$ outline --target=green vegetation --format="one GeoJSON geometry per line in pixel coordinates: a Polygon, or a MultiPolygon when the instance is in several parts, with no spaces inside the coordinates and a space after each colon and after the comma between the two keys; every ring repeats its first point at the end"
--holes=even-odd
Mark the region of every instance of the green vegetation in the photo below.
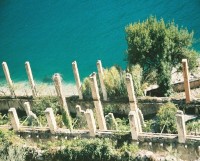
{"type": "Polygon", "coordinates": [[[190,70],[194,69],[197,65],[197,60],[198,56],[196,51],[192,50],[191,48],[193,41],[193,32],[190,33],[187,29],[180,28],[173,22],[165,23],[163,19],[158,20],[154,17],[149,17],[146,21],[134,23],[127,26],[125,30],[126,32],[126,37],[128,46],[127,53],[127,58],[128,66],[139,64],[143,70],[143,78],[147,79],[146,78],[153,73],[155,81],[156,81],[160,88],[160,96],[169,96],[172,90],[171,85],[171,72],[173,67],[180,69],[181,65],[181,61],[183,58],[188,59],[189,65],[190,70]]]}
{"type": "Polygon", "coordinates": [[[23,143],[23,140],[18,137],[14,133],[13,131],[1,130],[0,131],[0,160],[5,161],[13,161],[17,160],[21,161],[25,161],[26,151],[26,149],[22,147],[23,143]]]}
{"type": "Polygon", "coordinates": [[[121,160],[125,161],[129,161],[134,160],[138,151],[138,147],[136,144],[129,142],[124,142],[123,138],[125,138],[123,134],[119,135],[122,137],[117,136],[112,138],[105,138],[83,139],[76,138],[76,139],[67,140],[60,138],[59,140],[49,141],[42,140],[35,142],[30,140],[25,140],[19,137],[11,131],[4,131],[0,130],[0,160],[17,161],[26,161],[24,160],[33,161],[37,160],[52,161],[57,161],[55,160],[63,161],[67,159],[69,161],[99,161],[110,160],[121,161],[121,160]],[[38,154],[37,149],[42,149],[43,152],[39,154],[39,160],[38,158],[38,154]],[[37,148],[33,149],[32,146],[37,145],[37,148]],[[22,146],[26,141],[26,146],[22,147],[22,146]]]}
{"type": "MultiPolygon", "coordinates": [[[[127,92],[125,79],[126,77],[126,72],[132,74],[133,83],[136,95],[138,96],[142,96],[144,95],[144,91],[147,86],[147,83],[143,81],[142,83],[142,75],[143,71],[139,64],[134,66],[132,66],[125,71],[123,70],[118,66],[113,66],[109,68],[104,69],[104,81],[106,89],[108,96],[109,99],[113,99],[126,98],[128,97],[127,92]]],[[[92,97],[91,91],[90,82],[89,78],[85,78],[82,85],[82,90],[84,98],[85,99],[91,99],[92,97]]],[[[100,85],[98,77],[97,78],[98,84],[100,90],[100,85]]]]}
{"type": "Polygon", "coordinates": [[[106,69],[104,71],[104,82],[106,87],[107,93],[109,98],[116,98],[123,97],[127,97],[127,92],[125,82],[125,72],[123,72],[121,68],[114,66],[110,67],[112,68],[106,69]]]}
{"type": "Polygon", "coordinates": [[[186,126],[188,134],[189,133],[192,133],[195,134],[193,133],[197,134],[198,133],[199,135],[200,131],[200,120],[198,117],[197,119],[189,121],[190,122],[187,122],[186,126]]]}
{"type": "Polygon", "coordinates": [[[68,159],[68,161],[80,161],[78,160],[85,161],[89,161],[87,160],[94,161],[115,160],[115,161],[122,160],[126,161],[135,159],[136,152],[138,151],[138,146],[135,144],[127,144],[129,143],[125,142],[124,141],[122,145],[118,145],[116,140],[111,139],[107,138],[95,138],[93,139],[82,139],[72,140],[62,141],[62,144],[58,143],[60,142],[53,143],[54,145],[50,142],[48,142],[49,146],[46,146],[47,150],[44,156],[45,160],[58,160],[60,161],[68,159]],[[57,147],[55,146],[60,147],[58,146],[62,146],[65,148],[55,151],[50,147],[57,147]]]}
{"type": "Polygon", "coordinates": [[[169,102],[161,106],[157,114],[155,119],[150,120],[146,121],[146,127],[143,127],[143,130],[147,132],[165,133],[177,133],[176,116],[177,109],[175,105],[173,103],[169,102]]]}
{"type": "Polygon", "coordinates": [[[7,115],[6,114],[2,115],[0,112],[0,125],[4,125],[8,123],[8,119],[9,120],[7,115]]]}

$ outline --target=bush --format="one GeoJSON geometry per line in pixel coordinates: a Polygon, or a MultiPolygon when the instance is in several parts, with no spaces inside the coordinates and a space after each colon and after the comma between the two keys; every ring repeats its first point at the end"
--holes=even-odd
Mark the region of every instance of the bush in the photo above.
{"type": "Polygon", "coordinates": [[[170,103],[167,103],[161,106],[156,116],[157,116],[157,119],[155,123],[157,128],[158,133],[159,132],[166,133],[177,133],[176,119],[176,115],[177,109],[175,105],[173,103],[169,102],[170,103]]]}
{"type": "Polygon", "coordinates": [[[118,67],[118,68],[115,66],[110,67],[112,68],[106,69],[104,71],[104,82],[106,87],[107,93],[109,98],[116,98],[123,97],[127,97],[127,91],[125,83],[125,72],[123,72],[121,68],[118,67]]]}
{"type": "MultiPolygon", "coordinates": [[[[108,97],[109,98],[115,98],[115,99],[128,97],[125,80],[126,75],[126,71],[124,71],[119,67],[117,66],[113,66],[110,68],[104,69],[104,81],[108,97]]],[[[144,93],[145,88],[147,87],[147,83],[143,83],[142,80],[143,80],[142,73],[142,67],[141,69],[140,65],[136,65],[129,68],[127,71],[128,72],[132,74],[133,83],[136,95],[138,96],[142,96],[144,93]]],[[[92,97],[90,82],[89,78],[85,78],[82,84],[82,90],[84,99],[91,99],[92,97]]],[[[99,79],[97,78],[98,86],[99,84],[99,79]]],[[[101,90],[100,90],[99,91],[101,96],[101,90]]],[[[100,89],[100,88],[100,85],[99,88],[100,89]]]]}
{"type": "Polygon", "coordinates": [[[13,161],[25,161],[26,154],[27,154],[25,149],[21,146],[23,145],[22,140],[17,137],[12,131],[2,130],[0,130],[0,160],[13,161]]]}
{"type": "Polygon", "coordinates": [[[92,97],[91,89],[90,85],[90,81],[88,77],[84,79],[82,84],[82,88],[83,98],[86,99],[91,99],[92,97]]]}
{"type": "Polygon", "coordinates": [[[193,133],[191,132],[195,133],[199,133],[200,131],[200,119],[196,119],[198,120],[195,120],[187,122],[186,127],[187,127],[187,131],[190,133],[193,133]]]}
{"type": "Polygon", "coordinates": [[[146,76],[153,72],[158,74],[156,78],[155,76],[155,80],[158,84],[160,88],[160,96],[170,95],[172,89],[171,84],[171,72],[173,67],[180,68],[181,66],[181,61],[183,58],[188,59],[190,69],[194,69],[197,65],[197,60],[198,56],[197,52],[191,49],[192,44],[193,40],[193,32],[189,33],[187,29],[182,28],[178,28],[178,26],[174,24],[174,22],[165,23],[163,19],[158,20],[154,17],[149,17],[146,21],[142,22],[138,22],[133,24],[128,25],[125,29],[126,33],[126,38],[128,46],[127,53],[127,58],[128,66],[133,65],[139,64],[142,68],[144,77],[148,77],[146,76]]]}
{"type": "Polygon", "coordinates": [[[69,140],[62,144],[65,145],[65,148],[61,150],[55,151],[54,152],[49,149],[46,154],[45,157],[46,160],[56,160],[63,161],[67,159],[69,161],[80,161],[78,160],[85,161],[99,161],[112,160],[119,161],[123,160],[126,161],[130,160],[134,160],[135,156],[134,154],[138,151],[138,146],[134,144],[130,144],[126,143],[119,147],[116,146],[116,140],[114,141],[108,138],[95,138],[93,139],[69,140]]]}

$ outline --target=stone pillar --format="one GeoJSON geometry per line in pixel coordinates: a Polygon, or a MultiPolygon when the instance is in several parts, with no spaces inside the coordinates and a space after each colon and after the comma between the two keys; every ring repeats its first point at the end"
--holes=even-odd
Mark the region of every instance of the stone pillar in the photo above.
{"type": "Polygon", "coordinates": [[[15,97],[16,96],[14,90],[14,86],[10,76],[10,73],[6,62],[3,62],[2,65],[5,76],[7,81],[10,92],[12,97],[15,97]]]}
{"type": "Polygon", "coordinates": [[[25,111],[28,117],[29,115],[30,117],[31,110],[30,103],[29,102],[25,102],[24,105],[25,111]]]}
{"type": "Polygon", "coordinates": [[[63,111],[64,112],[66,113],[66,116],[69,122],[69,126],[71,126],[68,128],[72,129],[72,123],[70,114],[68,108],[66,100],[64,95],[63,92],[61,80],[61,78],[60,74],[57,73],[53,75],[53,78],[56,91],[59,101],[63,111]]]}
{"type": "Polygon", "coordinates": [[[126,85],[129,99],[130,107],[133,112],[135,110],[138,109],[137,104],[137,100],[136,100],[134,88],[131,74],[127,73],[126,76],[126,85]]]}
{"type": "Polygon", "coordinates": [[[184,84],[186,99],[186,103],[190,103],[191,99],[190,85],[189,81],[189,77],[188,66],[187,59],[182,59],[183,73],[184,80],[184,84]]]}
{"type": "Polygon", "coordinates": [[[140,121],[139,112],[138,105],[137,107],[137,102],[136,98],[133,84],[132,77],[130,73],[127,73],[126,76],[126,84],[128,95],[129,100],[130,108],[131,111],[135,111],[136,112],[136,116],[138,124],[137,123],[139,131],[140,132],[142,132],[142,126],[141,128],[142,121],[140,121]]]}
{"type": "Polygon", "coordinates": [[[37,97],[37,95],[35,83],[33,78],[32,71],[30,65],[30,64],[27,60],[25,63],[25,66],[28,77],[32,92],[32,96],[35,97],[37,97]]]}
{"type": "Polygon", "coordinates": [[[93,101],[95,106],[95,108],[97,119],[98,125],[100,130],[107,130],[105,119],[104,117],[102,105],[100,100],[99,91],[96,78],[96,73],[92,73],[90,76],[90,83],[92,94],[93,101]]]}
{"type": "Polygon", "coordinates": [[[10,108],[8,112],[9,116],[11,120],[11,125],[13,129],[17,131],[20,130],[20,124],[18,116],[15,108],[10,108]]]}
{"type": "Polygon", "coordinates": [[[77,64],[77,63],[75,60],[73,63],[72,61],[72,66],[75,79],[78,92],[79,95],[79,99],[83,99],[83,97],[81,89],[81,83],[78,69],[77,64]]]}
{"type": "Polygon", "coordinates": [[[52,134],[55,134],[57,130],[57,125],[54,114],[52,108],[48,108],[45,110],[45,114],[47,119],[48,125],[52,134]]]}
{"type": "Polygon", "coordinates": [[[186,139],[186,132],[185,123],[183,111],[178,110],[176,116],[177,127],[178,135],[178,142],[181,143],[185,143],[186,139]]]}
{"type": "Polygon", "coordinates": [[[81,106],[80,105],[76,105],[76,112],[78,116],[80,116],[84,115],[85,111],[81,109],[81,106]]]}
{"type": "Polygon", "coordinates": [[[133,140],[138,140],[139,131],[138,126],[138,122],[137,115],[136,111],[130,111],[129,114],[129,121],[130,125],[131,135],[133,140]]]}
{"type": "Polygon", "coordinates": [[[81,109],[81,106],[80,105],[76,105],[76,118],[79,120],[77,120],[81,127],[82,126],[86,124],[85,111],[81,109]]]}
{"type": "Polygon", "coordinates": [[[96,126],[94,117],[93,112],[91,109],[87,109],[85,113],[85,115],[88,126],[90,134],[90,136],[94,137],[96,134],[96,126]]]}
{"type": "Polygon", "coordinates": [[[102,66],[101,60],[98,60],[97,63],[98,74],[99,76],[100,84],[103,95],[103,100],[106,101],[107,101],[107,93],[106,88],[104,82],[104,74],[102,66]]]}

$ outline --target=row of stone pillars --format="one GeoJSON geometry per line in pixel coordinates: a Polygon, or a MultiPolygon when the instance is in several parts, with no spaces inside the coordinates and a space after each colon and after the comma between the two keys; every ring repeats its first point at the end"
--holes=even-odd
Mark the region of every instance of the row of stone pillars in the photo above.
{"type": "MultiPolygon", "coordinates": [[[[191,99],[190,87],[189,78],[188,66],[187,59],[183,59],[182,61],[183,73],[184,80],[184,84],[186,99],[186,103],[190,103],[191,99]]],[[[105,100],[106,101],[108,99],[107,94],[106,88],[104,82],[104,73],[101,61],[99,59],[97,62],[98,77],[99,76],[101,90],[103,95],[103,100],[105,100]]],[[[38,95],[36,88],[35,82],[34,81],[32,72],[31,67],[29,61],[25,62],[26,73],[27,73],[30,86],[32,91],[32,95],[33,97],[37,97],[38,95]]],[[[82,87],[79,74],[77,63],[75,60],[73,63],[72,61],[72,67],[76,84],[77,90],[78,91],[79,99],[83,99],[83,96],[81,88],[83,88],[82,87]]],[[[12,81],[8,67],[6,62],[3,62],[2,65],[3,69],[8,85],[12,98],[16,96],[14,89],[14,86],[12,81]]]]}
{"type": "MultiPolygon", "coordinates": [[[[10,92],[11,96],[14,97],[16,96],[14,89],[14,85],[12,80],[10,74],[8,66],[6,62],[3,62],[2,65],[3,69],[6,79],[10,92]]],[[[26,63],[25,61],[25,66],[26,72],[28,76],[28,78],[31,88],[32,92],[32,96],[35,97],[37,97],[37,93],[35,83],[33,77],[32,71],[30,65],[31,64],[27,61],[26,63]]]]}
{"type": "MultiPolygon", "coordinates": [[[[178,136],[178,142],[181,143],[185,143],[186,141],[186,131],[185,124],[184,115],[182,111],[178,111],[176,115],[177,126],[178,136]]],[[[129,116],[130,126],[132,139],[136,141],[138,140],[139,135],[141,132],[139,128],[138,116],[137,112],[134,110],[135,111],[130,111],[129,116]]],[[[84,113],[88,126],[89,132],[91,137],[94,137],[96,134],[97,129],[95,121],[93,112],[91,109],[87,109],[84,113]]],[[[47,108],[45,111],[46,116],[48,124],[49,129],[52,134],[56,134],[58,130],[58,128],[54,114],[52,108],[47,108]]],[[[11,121],[12,128],[17,131],[21,131],[19,130],[23,127],[20,124],[18,116],[15,108],[10,108],[9,110],[9,114],[11,121]]]]}

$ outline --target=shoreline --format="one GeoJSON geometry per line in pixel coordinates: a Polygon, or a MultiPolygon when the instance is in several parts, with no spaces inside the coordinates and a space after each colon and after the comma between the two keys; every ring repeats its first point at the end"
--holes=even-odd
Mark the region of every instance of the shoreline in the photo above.
{"type": "MultiPolygon", "coordinates": [[[[53,83],[48,83],[38,82],[39,81],[35,82],[36,89],[39,96],[53,96],[57,95],[56,92],[55,87],[53,83]]],[[[28,81],[20,81],[18,82],[14,82],[14,89],[16,96],[31,96],[32,94],[31,88],[28,81]]],[[[63,92],[66,97],[77,95],[78,95],[77,88],[76,90],[76,85],[72,83],[62,82],[63,92]]],[[[0,96],[10,96],[10,92],[7,83],[1,82],[0,85],[0,96]]]]}

